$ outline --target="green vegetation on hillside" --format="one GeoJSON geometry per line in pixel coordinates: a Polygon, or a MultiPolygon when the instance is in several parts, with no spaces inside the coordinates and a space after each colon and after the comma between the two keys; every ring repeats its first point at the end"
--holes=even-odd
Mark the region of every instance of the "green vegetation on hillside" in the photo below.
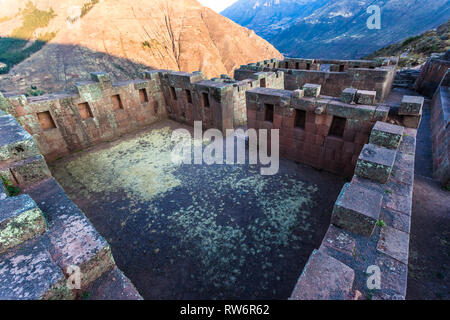
{"type": "Polygon", "coordinates": [[[0,23],[6,22],[12,19],[12,17],[4,16],[2,17],[0,17],[0,23]]]}
{"type": "Polygon", "coordinates": [[[84,4],[81,10],[81,13],[80,17],[82,17],[86,15],[99,1],[100,0],[90,0],[90,1],[84,4]]]}
{"type": "Polygon", "coordinates": [[[38,35],[34,40],[33,35],[37,29],[46,27],[56,15],[52,9],[48,11],[39,10],[30,0],[21,12],[23,20],[22,25],[14,30],[13,31],[10,37],[0,38],[0,61],[6,64],[7,68],[1,71],[1,73],[7,73],[12,66],[19,63],[27,58],[34,53],[38,51],[57,34],[53,33],[45,33],[38,35]],[[35,41],[28,45],[31,39],[35,41]]]}
{"type": "Polygon", "coordinates": [[[408,38],[402,42],[397,43],[381,49],[366,57],[366,58],[371,59],[383,56],[400,56],[400,67],[420,65],[433,53],[441,53],[450,50],[450,20],[436,29],[428,31],[420,35],[408,38]]]}

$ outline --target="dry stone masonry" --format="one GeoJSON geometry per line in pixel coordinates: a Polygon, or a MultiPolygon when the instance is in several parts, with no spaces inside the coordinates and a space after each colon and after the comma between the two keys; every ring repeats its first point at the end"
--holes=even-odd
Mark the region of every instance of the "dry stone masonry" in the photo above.
{"type": "Polygon", "coordinates": [[[284,88],[290,90],[301,89],[304,85],[308,83],[321,85],[322,94],[335,97],[339,97],[344,89],[349,88],[356,88],[360,90],[376,91],[377,102],[382,102],[389,95],[396,72],[397,59],[393,58],[386,58],[373,61],[300,59],[290,59],[280,60],[273,59],[242,66],[235,71],[235,79],[240,80],[245,79],[255,72],[282,71],[285,73],[285,77],[284,88]]]}
{"type": "MultiPolygon", "coordinates": [[[[115,265],[109,245],[98,233],[84,215],[66,195],[62,189],[52,177],[44,159],[30,134],[22,128],[11,115],[5,115],[3,110],[0,115],[0,148],[2,156],[0,160],[0,175],[2,179],[0,188],[0,299],[74,299],[86,290],[102,281],[122,282],[119,289],[110,293],[113,299],[141,299],[131,282],[124,276],[118,277],[114,281],[110,279],[102,280],[100,276],[113,272],[121,274],[115,265]],[[81,270],[81,287],[73,290],[68,284],[71,276],[70,270],[74,265],[81,270]],[[13,185],[19,185],[23,192],[19,195],[12,195],[8,188],[13,185]]],[[[97,298],[94,291],[93,298],[97,298]]]]}
{"type": "Polygon", "coordinates": [[[432,116],[431,123],[433,150],[433,159],[434,177],[440,181],[442,186],[450,190],[450,107],[450,71],[447,72],[436,92],[434,95],[432,102],[432,116]]]}
{"type": "MultiPolygon", "coordinates": [[[[258,130],[280,129],[280,153],[282,157],[351,178],[336,201],[328,231],[319,248],[313,252],[290,299],[353,299],[361,295],[382,299],[405,299],[416,136],[422,113],[423,99],[405,96],[400,106],[393,108],[383,102],[391,90],[397,59],[386,58],[373,61],[351,61],[300,59],[271,60],[243,66],[235,72],[235,80],[226,75],[209,80],[200,72],[189,73],[164,70],[146,70],[140,79],[113,84],[107,72],[92,73],[90,80],[77,83],[72,91],[36,97],[0,95],[0,175],[5,185],[0,184],[0,297],[7,299],[71,299],[81,293],[67,288],[68,271],[72,265],[80,267],[82,291],[89,290],[95,299],[141,299],[134,287],[116,266],[109,246],[53,178],[46,163],[91,146],[114,139],[167,118],[189,125],[201,120],[205,129],[214,128],[224,131],[242,126],[258,130]],[[379,291],[366,291],[367,268],[374,265],[380,268],[384,277],[379,291]],[[395,108],[399,125],[387,123],[395,108]],[[18,185],[23,192],[16,197],[9,191],[18,185]]],[[[443,82],[440,95],[435,96],[435,115],[441,128],[445,127],[448,86],[443,82]]],[[[448,146],[448,139],[442,140],[442,128],[435,133],[436,152],[443,156],[442,145],[448,146]]],[[[448,173],[448,158],[441,160],[448,173]]]]}

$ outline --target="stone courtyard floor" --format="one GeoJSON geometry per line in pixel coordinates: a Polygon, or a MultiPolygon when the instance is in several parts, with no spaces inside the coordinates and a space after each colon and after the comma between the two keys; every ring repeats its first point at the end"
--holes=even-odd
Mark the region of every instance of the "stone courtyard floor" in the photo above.
{"type": "Polygon", "coordinates": [[[319,246],[330,222],[332,208],[344,183],[344,179],[306,166],[282,160],[279,174],[272,176],[261,176],[258,165],[178,165],[171,162],[171,131],[182,126],[172,121],[164,121],[149,127],[146,131],[126,136],[116,142],[103,144],[67,157],[52,164],[52,172],[71,198],[85,213],[96,228],[110,244],[118,266],[131,280],[145,299],[288,299],[311,252],[319,246]]]}

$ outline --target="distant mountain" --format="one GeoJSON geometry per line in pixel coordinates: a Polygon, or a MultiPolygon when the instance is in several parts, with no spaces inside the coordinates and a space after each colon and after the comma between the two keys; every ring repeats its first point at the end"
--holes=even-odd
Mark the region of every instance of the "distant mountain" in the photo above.
{"type": "Polygon", "coordinates": [[[231,6],[220,13],[239,24],[253,30],[259,35],[267,40],[271,40],[275,36],[285,29],[293,25],[297,19],[304,18],[314,13],[314,11],[327,4],[331,0],[239,0],[231,6]]]}
{"type": "Polygon", "coordinates": [[[381,48],[439,26],[450,18],[450,0],[323,0],[240,0],[222,12],[223,15],[244,26],[254,29],[256,33],[272,43],[279,50],[285,55],[298,57],[355,59],[368,55],[381,48]],[[371,30],[367,28],[367,20],[370,15],[366,9],[372,5],[378,5],[381,9],[381,30],[371,30]]]}
{"type": "Polygon", "coordinates": [[[0,91],[8,91],[35,86],[41,89],[52,91],[71,87],[75,82],[89,77],[89,71],[107,71],[116,80],[125,80],[136,77],[139,71],[146,68],[178,70],[190,72],[200,70],[208,77],[212,77],[227,74],[232,75],[234,70],[241,65],[256,61],[272,58],[282,58],[282,56],[270,43],[256,35],[254,31],[244,28],[193,0],[59,0],[55,1],[41,0],[2,0],[0,4],[0,62],[6,62],[11,68],[9,74],[0,78],[0,91]]]}

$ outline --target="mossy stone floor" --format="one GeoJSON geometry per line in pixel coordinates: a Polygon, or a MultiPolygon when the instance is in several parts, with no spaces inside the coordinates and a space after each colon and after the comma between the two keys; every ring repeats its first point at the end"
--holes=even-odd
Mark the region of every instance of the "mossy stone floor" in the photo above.
{"type": "Polygon", "coordinates": [[[288,161],[281,160],[279,173],[274,176],[261,176],[258,165],[176,165],[171,162],[171,131],[181,125],[171,121],[163,121],[140,133],[126,136],[116,142],[103,144],[58,161],[52,165],[52,172],[71,198],[85,213],[98,230],[111,245],[116,262],[146,299],[287,299],[313,249],[318,248],[330,221],[332,207],[345,181],[339,177],[288,161]]]}

